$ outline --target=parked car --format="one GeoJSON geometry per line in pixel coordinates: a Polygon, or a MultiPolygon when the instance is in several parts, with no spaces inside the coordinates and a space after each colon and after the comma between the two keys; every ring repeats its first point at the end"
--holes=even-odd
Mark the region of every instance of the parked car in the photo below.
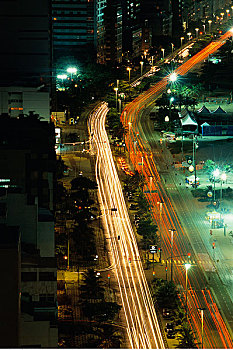
{"type": "Polygon", "coordinates": [[[172,313],[171,309],[165,308],[164,308],[162,312],[163,317],[166,318],[171,318],[172,314],[172,313]]]}
{"type": "Polygon", "coordinates": [[[167,338],[170,339],[174,339],[175,338],[175,334],[174,331],[170,330],[168,330],[167,334],[167,338]]]}
{"type": "Polygon", "coordinates": [[[166,327],[165,328],[166,332],[170,331],[174,331],[174,324],[172,322],[168,322],[167,324],[166,322],[166,327]]]}

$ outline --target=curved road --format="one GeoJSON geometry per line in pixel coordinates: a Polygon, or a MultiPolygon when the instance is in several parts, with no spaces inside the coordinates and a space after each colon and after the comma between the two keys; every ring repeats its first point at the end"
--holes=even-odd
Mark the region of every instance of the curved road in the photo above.
{"type": "MultiPolygon", "coordinates": [[[[191,248],[186,230],[187,225],[181,224],[173,204],[168,195],[161,180],[157,167],[159,167],[161,158],[161,149],[157,148],[155,159],[141,125],[140,120],[143,110],[153,103],[154,99],[158,98],[165,89],[169,80],[169,76],[167,76],[143,94],[137,98],[125,108],[122,114],[122,120],[123,124],[128,130],[127,147],[130,154],[130,158],[136,169],[142,172],[142,166],[137,164],[143,162],[143,175],[145,179],[148,192],[150,192],[147,196],[154,208],[153,214],[161,233],[161,239],[164,253],[167,257],[171,256],[184,257],[184,259],[180,258],[180,269],[177,268],[174,277],[175,282],[180,286],[181,295],[185,300],[185,273],[183,261],[188,261],[187,254],[191,252],[195,259],[191,261],[193,265],[188,274],[188,310],[190,322],[195,333],[196,338],[199,343],[201,342],[201,323],[198,308],[205,307],[204,316],[204,348],[232,348],[232,339],[220,313],[213,296],[213,289],[208,288],[205,272],[202,265],[202,261],[198,261],[201,253],[208,257],[208,254],[202,241],[195,237],[197,232],[188,232],[193,235],[191,248]],[[173,250],[171,244],[171,228],[173,231],[173,250]]],[[[220,38],[218,42],[213,42],[174,71],[179,75],[184,75],[198,63],[202,61],[221,46],[228,37],[232,36],[232,32],[230,31],[220,38]]],[[[193,219],[193,228],[198,225],[198,219],[194,214],[193,219]]],[[[214,274],[214,284],[218,283],[218,275],[214,274]]],[[[222,294],[221,305],[225,302],[223,292],[222,294]]],[[[182,192],[183,200],[185,210],[185,196],[182,192]]]]}

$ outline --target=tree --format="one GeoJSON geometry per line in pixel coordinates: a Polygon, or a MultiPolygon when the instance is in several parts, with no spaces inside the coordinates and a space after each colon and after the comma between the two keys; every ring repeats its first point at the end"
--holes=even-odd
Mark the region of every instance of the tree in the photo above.
{"type": "Polygon", "coordinates": [[[209,159],[205,162],[203,169],[207,174],[211,175],[213,172],[216,166],[215,162],[209,159]]]}
{"type": "Polygon", "coordinates": [[[122,341],[122,336],[119,331],[114,328],[114,326],[106,324],[103,324],[95,330],[95,334],[99,339],[97,347],[98,348],[110,349],[117,348],[119,349],[121,345],[122,341]]]}
{"type": "Polygon", "coordinates": [[[166,307],[168,304],[171,308],[175,308],[177,305],[177,297],[176,288],[173,282],[169,281],[162,281],[160,285],[158,285],[154,292],[153,296],[154,296],[158,303],[160,307],[166,307]]]}
{"type": "Polygon", "coordinates": [[[90,268],[84,275],[84,280],[82,285],[80,288],[80,297],[82,304],[93,301],[103,301],[104,297],[104,290],[102,280],[100,276],[97,277],[95,272],[93,268],[90,268]]]}
{"type": "Polygon", "coordinates": [[[97,185],[96,181],[94,181],[88,178],[83,176],[81,176],[74,178],[71,182],[72,190],[76,190],[93,189],[97,189],[97,185]]]}
{"type": "Polygon", "coordinates": [[[166,307],[168,304],[171,308],[175,308],[177,305],[177,294],[175,286],[173,282],[160,279],[154,279],[152,283],[153,296],[161,307],[166,307]]]}
{"type": "Polygon", "coordinates": [[[108,321],[109,320],[113,320],[116,314],[120,311],[121,307],[115,302],[110,302],[100,301],[102,302],[90,303],[92,302],[87,302],[82,305],[82,309],[85,315],[90,319],[94,319],[100,322],[108,321]]]}
{"type": "Polygon", "coordinates": [[[92,259],[95,254],[96,256],[96,251],[95,238],[94,233],[92,228],[88,227],[88,222],[86,221],[81,221],[76,225],[75,225],[73,229],[70,233],[71,236],[73,241],[74,241],[75,249],[76,254],[82,257],[82,260],[84,260],[89,263],[92,259]]]}
{"type": "Polygon", "coordinates": [[[179,342],[178,346],[175,348],[183,348],[192,349],[197,348],[195,343],[193,333],[190,326],[187,322],[184,322],[180,328],[179,331],[177,338],[177,339],[179,342]]]}

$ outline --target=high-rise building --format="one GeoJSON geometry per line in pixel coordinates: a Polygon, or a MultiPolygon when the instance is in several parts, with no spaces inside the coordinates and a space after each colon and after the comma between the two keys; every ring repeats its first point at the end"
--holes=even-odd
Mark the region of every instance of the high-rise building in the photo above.
{"type": "Polygon", "coordinates": [[[128,52],[134,57],[139,56],[142,52],[142,34],[141,11],[141,0],[122,0],[122,21],[123,41],[122,45],[124,53],[128,52]]]}
{"type": "Polygon", "coordinates": [[[89,55],[93,54],[96,43],[95,16],[95,0],[52,0],[52,27],[53,49],[54,59],[56,60],[68,56],[73,56],[82,61],[89,55]]]}
{"type": "Polygon", "coordinates": [[[97,0],[96,7],[96,17],[97,39],[97,63],[109,64],[113,65],[121,62],[122,58],[122,11],[121,4],[119,0],[114,1],[104,0],[97,0]]]}
{"type": "Polygon", "coordinates": [[[44,0],[37,1],[27,0],[15,0],[13,1],[5,0],[0,1],[0,30],[1,34],[0,57],[0,83],[2,86],[12,84],[26,84],[32,83],[35,85],[41,85],[41,82],[49,79],[51,74],[50,70],[51,66],[50,26],[50,0],[44,0]]]}

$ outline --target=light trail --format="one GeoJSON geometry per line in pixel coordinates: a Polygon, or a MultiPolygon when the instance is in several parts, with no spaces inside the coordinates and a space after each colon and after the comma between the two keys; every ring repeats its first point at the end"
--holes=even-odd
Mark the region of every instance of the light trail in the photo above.
{"type": "Polygon", "coordinates": [[[108,213],[103,216],[105,228],[108,235],[112,262],[115,267],[116,276],[118,284],[127,326],[127,330],[130,344],[132,348],[155,348],[160,349],[165,347],[164,341],[157,318],[149,288],[146,280],[135,237],[126,206],[122,190],[113,159],[105,127],[105,120],[108,110],[107,104],[103,104],[93,112],[89,120],[89,132],[91,136],[90,144],[91,148],[91,153],[96,155],[96,175],[100,205],[104,213],[111,208],[117,208],[117,212],[108,213]],[[117,239],[120,235],[120,240],[117,239]]]}
{"type": "MultiPolygon", "coordinates": [[[[130,132],[126,141],[126,145],[130,153],[130,157],[135,169],[142,173],[142,168],[138,164],[142,156],[144,160],[143,171],[147,189],[157,190],[157,193],[152,194],[147,194],[147,198],[155,209],[152,213],[154,219],[162,233],[163,244],[166,256],[170,256],[171,247],[169,229],[173,227],[178,233],[174,240],[173,251],[174,255],[184,255],[191,251],[188,247],[186,235],[172,204],[163,186],[154,160],[149,146],[140,123],[140,114],[145,107],[152,103],[154,99],[158,98],[166,88],[169,81],[169,76],[166,76],[160,81],[143,94],[139,96],[124,109],[121,116],[122,123],[126,129],[131,122],[130,132]],[[162,209],[164,214],[160,217],[157,201],[163,201],[162,209]],[[149,179],[152,175],[152,181],[149,179]]],[[[210,290],[206,289],[204,293],[193,293],[191,298],[189,291],[188,308],[192,327],[196,335],[197,340],[201,338],[200,326],[201,326],[198,308],[205,306],[208,311],[204,314],[205,324],[205,348],[232,348],[233,344],[229,333],[215,302],[213,300],[210,290]],[[210,305],[210,299],[212,304],[210,305]]],[[[174,71],[179,75],[184,75],[198,63],[203,61],[203,60],[222,46],[227,38],[232,36],[232,32],[230,31],[220,38],[218,42],[212,42],[205,48],[191,58],[174,71]]],[[[190,279],[196,290],[202,290],[206,283],[203,268],[196,266],[195,271],[189,278],[188,285],[191,286],[190,279]]],[[[185,276],[183,272],[175,274],[174,279],[176,283],[182,285],[185,291],[185,276]]],[[[206,253],[208,253],[204,247],[206,253]]]]}

